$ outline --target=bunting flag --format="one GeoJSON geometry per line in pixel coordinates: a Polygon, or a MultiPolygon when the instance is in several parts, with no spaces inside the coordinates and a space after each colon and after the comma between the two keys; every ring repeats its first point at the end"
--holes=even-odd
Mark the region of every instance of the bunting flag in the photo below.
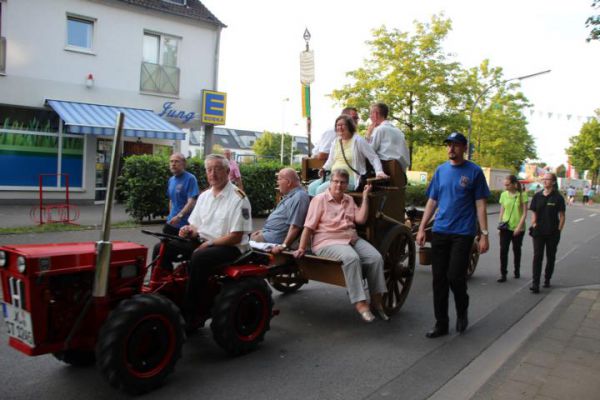
{"type": "Polygon", "coordinates": [[[544,118],[558,120],[564,120],[571,121],[574,117],[579,122],[583,121],[585,122],[589,122],[593,120],[599,120],[597,116],[577,115],[571,113],[567,113],[550,111],[530,109],[529,114],[530,117],[539,118],[544,118]]]}

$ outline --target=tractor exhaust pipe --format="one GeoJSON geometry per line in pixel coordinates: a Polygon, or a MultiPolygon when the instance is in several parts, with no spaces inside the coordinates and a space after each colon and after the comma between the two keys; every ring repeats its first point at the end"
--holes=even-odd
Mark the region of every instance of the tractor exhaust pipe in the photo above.
{"type": "Polygon", "coordinates": [[[95,275],[93,294],[93,298],[102,298],[106,296],[108,283],[108,279],[112,246],[110,239],[111,213],[118,170],[118,166],[121,152],[121,140],[124,122],[124,114],[120,111],[117,115],[115,133],[113,141],[108,183],[104,208],[101,238],[97,243],[97,251],[95,275]]]}

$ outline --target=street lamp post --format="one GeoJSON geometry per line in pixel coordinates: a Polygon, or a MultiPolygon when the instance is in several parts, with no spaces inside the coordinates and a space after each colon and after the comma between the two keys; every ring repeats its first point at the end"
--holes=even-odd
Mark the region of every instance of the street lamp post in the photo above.
{"type": "Polygon", "coordinates": [[[302,86],[302,93],[303,115],[307,120],[308,153],[309,158],[311,154],[311,117],[310,94],[310,86],[314,79],[314,55],[312,50],[310,50],[309,43],[311,35],[307,28],[306,28],[303,35],[303,39],[305,40],[305,50],[300,53],[300,79],[302,86]]]}
{"type": "Polygon", "coordinates": [[[280,160],[281,165],[283,165],[284,161],[284,145],[285,125],[285,102],[289,102],[290,98],[285,98],[283,99],[282,100],[282,120],[281,139],[280,160]]]}
{"type": "Polygon", "coordinates": [[[473,115],[476,107],[479,101],[488,91],[495,87],[506,84],[506,83],[517,80],[521,81],[530,78],[551,72],[551,70],[542,71],[527,75],[513,78],[509,79],[487,86],[478,96],[473,104],[469,114],[468,133],[468,160],[471,160],[472,156],[471,145],[472,121],[473,115]]]}

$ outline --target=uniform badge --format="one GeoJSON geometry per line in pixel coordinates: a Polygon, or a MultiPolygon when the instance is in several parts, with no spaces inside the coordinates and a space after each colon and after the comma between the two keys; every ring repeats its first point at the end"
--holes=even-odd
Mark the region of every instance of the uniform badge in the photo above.
{"type": "Polygon", "coordinates": [[[243,218],[247,220],[248,218],[249,220],[250,214],[249,209],[247,208],[242,208],[242,214],[243,218]]]}
{"type": "Polygon", "coordinates": [[[461,176],[460,181],[460,185],[463,187],[467,187],[469,183],[469,178],[466,176],[461,176]]]}

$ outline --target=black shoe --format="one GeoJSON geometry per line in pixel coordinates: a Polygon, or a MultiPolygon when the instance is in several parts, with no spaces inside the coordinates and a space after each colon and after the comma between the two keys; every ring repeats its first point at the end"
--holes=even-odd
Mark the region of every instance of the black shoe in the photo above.
{"type": "Polygon", "coordinates": [[[434,328],[426,333],[426,337],[429,338],[435,338],[447,335],[449,331],[447,327],[440,327],[436,325],[434,328]]]}
{"type": "Polygon", "coordinates": [[[500,283],[508,281],[507,280],[506,275],[503,275],[496,281],[500,283]]]}
{"type": "Polygon", "coordinates": [[[546,280],[543,285],[544,288],[550,288],[551,286],[550,281],[548,280],[546,280]]]}
{"type": "Polygon", "coordinates": [[[465,316],[461,318],[457,318],[456,325],[456,331],[461,334],[467,329],[468,325],[468,318],[469,317],[465,316]]]}
{"type": "Polygon", "coordinates": [[[519,279],[520,277],[520,273],[519,271],[515,271],[514,273],[514,277],[515,279],[519,279]]]}
{"type": "Polygon", "coordinates": [[[534,285],[536,284],[532,285],[529,289],[532,293],[537,294],[540,292],[539,289],[539,285],[534,285]]]}

